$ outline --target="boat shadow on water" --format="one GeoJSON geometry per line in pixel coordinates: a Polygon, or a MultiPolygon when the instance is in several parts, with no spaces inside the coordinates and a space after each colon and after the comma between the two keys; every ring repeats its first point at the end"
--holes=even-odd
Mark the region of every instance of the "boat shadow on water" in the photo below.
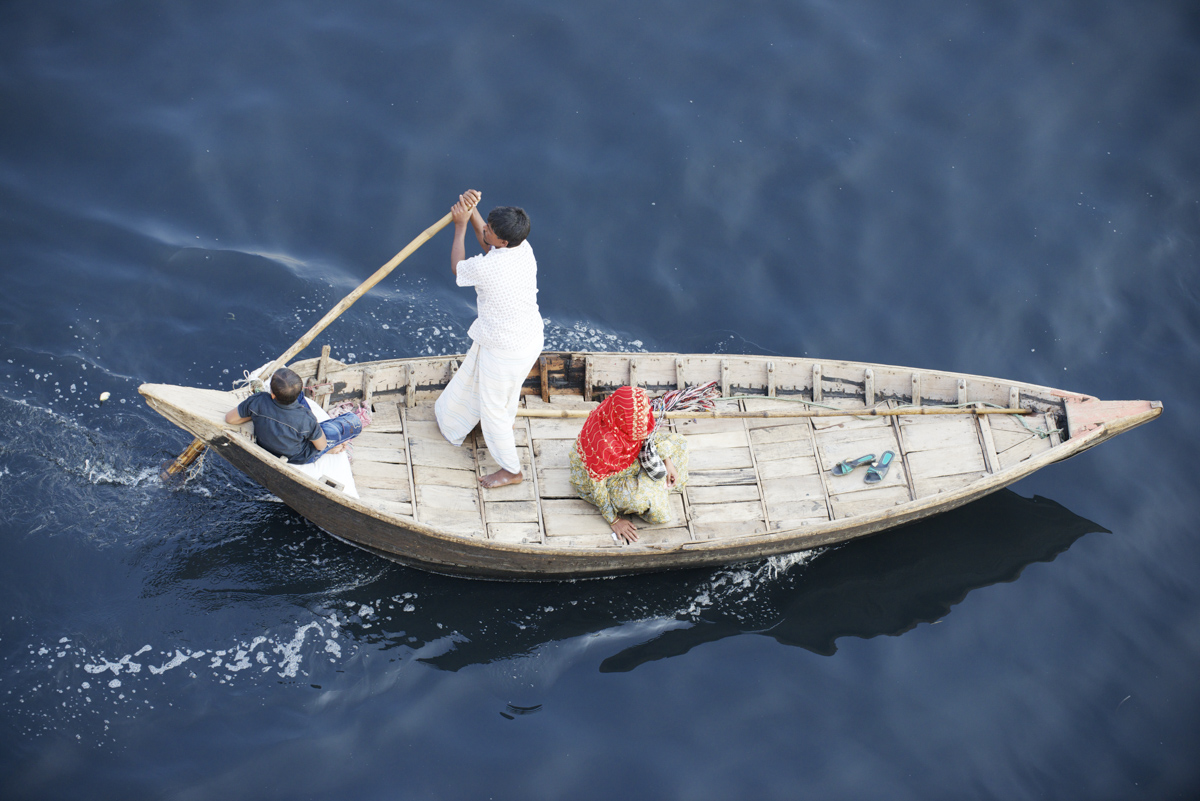
{"type": "Polygon", "coordinates": [[[388,563],[335,542],[283,510],[249,524],[255,532],[172,556],[155,574],[151,593],[185,585],[206,614],[235,615],[247,604],[300,604],[323,621],[337,618],[340,637],[369,650],[406,652],[413,659],[447,672],[530,657],[598,661],[600,672],[625,672],[645,663],[687,653],[696,646],[741,634],[758,634],[823,655],[833,655],[838,638],[901,634],[920,623],[937,621],[974,589],[1015,580],[1028,564],[1051,561],[1085,534],[1107,530],[1048,499],[1002,490],[957,510],[889,532],[819,551],[719,568],[567,582],[495,582],[440,576],[388,563]]]}
{"type": "MultiPolygon", "coordinates": [[[[600,672],[627,672],[642,664],[687,653],[698,645],[745,633],[759,634],[824,655],[835,654],[837,638],[901,634],[920,623],[937,621],[974,589],[1015,580],[1028,564],[1051,561],[1084,534],[1109,531],[1050,500],[1036,496],[1030,500],[1006,489],[950,513],[889,533],[826,550],[804,564],[780,569],[771,561],[714,570],[540,586],[474,583],[465,606],[461,596],[427,618],[454,630],[458,636],[453,648],[421,661],[449,671],[529,654],[544,645],[653,620],[650,636],[602,660],[600,672]]],[[[647,630],[636,627],[624,636],[635,638],[647,630]]]]}
{"type": "MultiPolygon", "coordinates": [[[[1111,533],[1053,501],[1036,496],[1029,500],[1006,489],[961,509],[896,532],[847,544],[807,564],[799,577],[777,593],[767,587],[778,613],[769,626],[752,631],[824,656],[836,653],[836,639],[849,636],[869,638],[879,635],[899,635],[922,623],[938,621],[974,589],[1016,580],[1028,564],[1052,561],[1086,533],[1111,533]]],[[[747,632],[735,619],[707,614],[693,627],[665,632],[653,640],[627,649],[603,662],[601,671],[627,671],[643,663],[685,653],[700,644],[747,632]]]]}

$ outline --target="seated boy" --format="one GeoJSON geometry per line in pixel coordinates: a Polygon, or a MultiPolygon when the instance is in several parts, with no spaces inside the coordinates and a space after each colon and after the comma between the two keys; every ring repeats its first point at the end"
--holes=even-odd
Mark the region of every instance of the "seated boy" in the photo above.
{"type": "Polygon", "coordinates": [[[291,464],[310,464],[327,453],[335,453],[343,451],[346,443],[362,432],[362,423],[358,416],[349,412],[319,423],[302,396],[303,385],[299,376],[292,369],[282,368],[273,373],[270,383],[270,393],[257,392],[226,413],[225,421],[231,425],[254,421],[256,442],[273,455],[286,457],[291,464]]]}

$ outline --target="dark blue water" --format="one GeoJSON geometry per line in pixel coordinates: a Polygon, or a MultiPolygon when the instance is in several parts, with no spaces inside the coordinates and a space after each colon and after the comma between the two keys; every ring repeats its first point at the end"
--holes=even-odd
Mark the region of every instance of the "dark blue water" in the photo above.
{"type": "MultiPolygon", "coordinates": [[[[1195,398],[1200,390],[1200,10],[1191,2],[761,2],[747,3],[31,2],[0,4],[0,642],[0,797],[7,799],[588,798],[1191,799],[1200,788],[1200,601],[1195,398]],[[155,474],[190,439],[139,402],[142,381],[218,386],[278,355],[345,294],[447,210],[466,187],[529,211],[551,347],[741,352],[861,360],[1007,377],[1113,398],[1162,399],[1162,419],[954,514],[834,550],[724,569],[549,586],[472,582],[409,571],[330,540],[212,455],[188,483],[164,488],[155,474]]],[[[321,337],[346,361],[466,350],[473,298],[452,286],[444,231],[321,337]]]]}

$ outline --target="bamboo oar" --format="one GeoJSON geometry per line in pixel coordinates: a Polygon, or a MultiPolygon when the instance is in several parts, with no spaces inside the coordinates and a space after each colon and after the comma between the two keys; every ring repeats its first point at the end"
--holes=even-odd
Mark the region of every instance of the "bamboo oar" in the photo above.
{"type": "MultiPolygon", "coordinates": [[[[436,234],[452,220],[452,213],[447,213],[444,217],[420,234],[390,260],[328,312],[324,317],[277,359],[270,363],[256,375],[264,378],[273,374],[278,366],[286,365],[288,361],[312,342],[315,337],[364,294],[377,284],[417,249],[436,234]]],[[[165,479],[175,475],[184,469],[202,453],[205,448],[204,440],[198,438],[160,474],[165,479]]]]}
{"type": "Polygon", "coordinates": [[[448,224],[452,219],[452,213],[447,213],[444,217],[424,231],[332,309],[302,337],[277,359],[266,366],[258,375],[263,378],[272,375],[278,367],[286,365],[288,361],[311,343],[315,337],[363,295],[378,283],[411,254],[448,224]]]}
{"type": "MultiPolygon", "coordinates": [[[[959,408],[937,407],[911,407],[913,408],[844,410],[810,409],[785,410],[781,409],[754,411],[675,411],[660,415],[668,419],[814,418],[823,417],[842,417],[971,414],[976,415],[987,414],[1032,415],[1034,410],[1005,408],[959,408]]],[[[516,415],[520,417],[561,419],[566,418],[586,418],[591,410],[573,409],[549,410],[519,408],[516,415]]]]}

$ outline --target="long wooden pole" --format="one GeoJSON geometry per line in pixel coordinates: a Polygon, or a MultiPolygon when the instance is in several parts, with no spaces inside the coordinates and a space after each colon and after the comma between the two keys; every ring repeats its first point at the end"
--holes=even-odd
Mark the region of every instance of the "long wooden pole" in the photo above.
{"type": "MultiPolygon", "coordinates": [[[[665,413],[667,419],[689,419],[796,418],[929,415],[970,414],[976,415],[997,414],[1022,415],[1032,414],[1034,410],[1003,408],[958,408],[936,407],[914,407],[906,408],[825,410],[802,409],[790,410],[778,409],[755,411],[681,411],[665,413]]],[[[591,410],[571,409],[546,410],[518,408],[517,417],[562,419],[569,418],[586,418],[591,410]]]]}
{"type": "Polygon", "coordinates": [[[364,294],[386,277],[391,271],[443,228],[452,220],[452,213],[446,215],[419,235],[395,256],[355,289],[332,309],[303,336],[289,348],[277,359],[270,363],[259,373],[259,377],[264,379],[289,361],[315,339],[317,335],[359,299],[364,294]]]}
{"type": "MultiPolygon", "coordinates": [[[[286,365],[288,361],[310,344],[316,336],[368,291],[382,280],[397,266],[449,223],[452,219],[452,213],[447,213],[444,217],[425,230],[334,307],[316,324],[278,358],[266,365],[257,375],[262,378],[272,375],[279,366],[286,365]]],[[[164,479],[174,476],[183,470],[205,450],[204,441],[198,438],[160,474],[164,479]]]]}

